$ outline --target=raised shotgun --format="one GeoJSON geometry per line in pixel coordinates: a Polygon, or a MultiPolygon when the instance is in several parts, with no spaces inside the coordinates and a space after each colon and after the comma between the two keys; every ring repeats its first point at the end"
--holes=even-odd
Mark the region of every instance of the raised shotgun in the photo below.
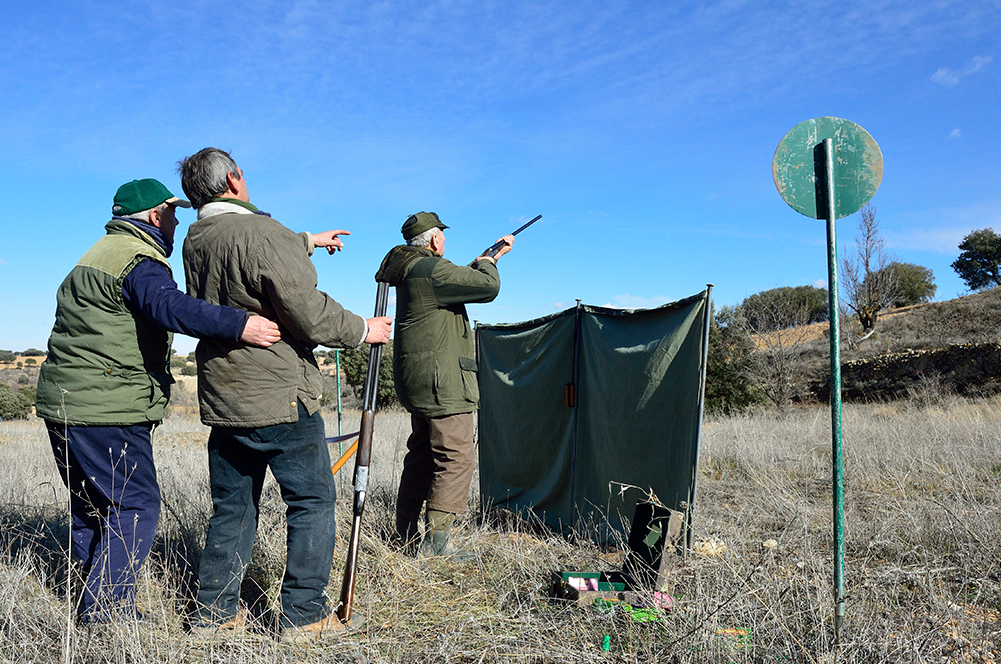
{"type": "MultiPolygon", "coordinates": [[[[356,573],[361,521],[366,499],[369,471],[381,353],[383,344],[371,344],[367,372],[363,388],[363,409],[360,428],[354,478],[353,522],[340,600],[336,614],[342,623],[348,624],[350,619],[356,573]]],[[[375,317],[385,317],[388,301],[389,283],[379,282],[375,310],[375,317]]]]}
{"type": "MultiPolygon", "coordinates": [[[[484,256],[491,257],[495,256],[504,244],[504,241],[498,241],[477,257],[484,256]]],[[[510,234],[512,235],[516,235],[530,226],[540,219],[541,219],[542,215],[537,215],[537,216],[510,234]]],[[[473,267],[476,262],[475,258],[469,265],[469,267],[473,267]]]]}

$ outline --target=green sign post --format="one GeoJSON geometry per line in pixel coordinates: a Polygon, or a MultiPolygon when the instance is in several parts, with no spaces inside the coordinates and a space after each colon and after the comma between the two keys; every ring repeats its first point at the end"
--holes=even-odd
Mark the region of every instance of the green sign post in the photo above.
{"type": "Polygon", "coordinates": [[[831,117],[822,117],[802,122],[792,128],[780,142],[773,160],[773,177],[780,195],[795,210],[806,216],[827,221],[830,333],[830,384],[832,424],[835,619],[834,624],[835,643],[839,642],[845,614],[844,561],[842,418],[837,261],[836,219],[853,214],[870,200],[878,188],[882,178],[883,162],[878,145],[863,128],[847,120],[831,117]]]}

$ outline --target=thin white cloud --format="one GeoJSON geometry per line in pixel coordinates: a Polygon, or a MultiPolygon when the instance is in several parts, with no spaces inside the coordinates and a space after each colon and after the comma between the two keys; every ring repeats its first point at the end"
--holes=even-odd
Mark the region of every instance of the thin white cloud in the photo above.
{"type": "Polygon", "coordinates": [[[646,309],[658,307],[670,301],[669,297],[663,295],[651,297],[636,296],[628,294],[620,295],[614,297],[614,302],[610,302],[600,305],[606,308],[621,309],[646,309]]]}
{"type": "Polygon", "coordinates": [[[0,265],[6,265],[6,261],[4,258],[0,258],[0,265]]]}
{"type": "Polygon", "coordinates": [[[991,63],[992,59],[990,56],[974,56],[966,66],[957,71],[947,67],[943,67],[939,69],[932,75],[931,80],[946,87],[954,87],[959,84],[962,79],[970,75],[979,71],[991,63]]]}
{"type": "Polygon", "coordinates": [[[959,83],[959,76],[946,66],[936,71],[931,78],[935,82],[947,87],[953,87],[959,83]]]}
{"type": "Polygon", "coordinates": [[[907,230],[887,233],[887,246],[896,251],[925,251],[943,254],[955,254],[959,244],[971,231],[986,228],[1001,229],[1001,201],[989,201],[965,207],[955,207],[924,211],[918,220],[899,219],[896,224],[898,228],[903,226],[907,230]]]}
{"type": "Polygon", "coordinates": [[[909,250],[930,251],[941,253],[955,253],[958,245],[972,228],[950,227],[952,228],[926,229],[916,229],[894,237],[891,246],[909,250]]]}
{"type": "Polygon", "coordinates": [[[949,135],[950,138],[957,139],[962,137],[962,132],[961,128],[956,128],[952,130],[952,131],[949,135]]]}

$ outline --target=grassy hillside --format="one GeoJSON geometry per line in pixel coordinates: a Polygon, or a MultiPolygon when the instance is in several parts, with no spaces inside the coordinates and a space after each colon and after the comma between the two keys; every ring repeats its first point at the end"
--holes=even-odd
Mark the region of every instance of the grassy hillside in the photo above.
{"type": "MultiPolygon", "coordinates": [[[[841,356],[842,366],[910,351],[923,351],[965,344],[991,344],[1001,342],[1001,287],[951,300],[911,306],[880,313],[874,334],[863,340],[858,340],[858,324],[850,317],[841,317],[841,356]]],[[[827,401],[826,391],[817,387],[829,381],[829,326],[826,322],[782,331],[756,339],[761,354],[773,356],[781,378],[791,383],[789,391],[796,401],[827,401]]],[[[956,387],[932,372],[919,378],[939,385],[939,389],[954,391],[956,387]]],[[[774,373],[766,378],[776,380],[774,373]]],[[[991,391],[997,386],[985,385],[991,391]]],[[[879,400],[883,397],[873,396],[871,400],[879,400]]]]}

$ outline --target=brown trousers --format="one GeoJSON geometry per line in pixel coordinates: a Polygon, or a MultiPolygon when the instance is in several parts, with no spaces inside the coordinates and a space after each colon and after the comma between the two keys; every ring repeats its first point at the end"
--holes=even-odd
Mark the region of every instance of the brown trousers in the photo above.
{"type": "Polygon", "coordinates": [[[398,495],[400,501],[427,501],[427,509],[457,514],[465,512],[472,477],[476,462],[473,438],[475,418],[474,412],[427,419],[415,414],[411,414],[412,432],[407,442],[408,452],[405,457],[398,495]]]}

